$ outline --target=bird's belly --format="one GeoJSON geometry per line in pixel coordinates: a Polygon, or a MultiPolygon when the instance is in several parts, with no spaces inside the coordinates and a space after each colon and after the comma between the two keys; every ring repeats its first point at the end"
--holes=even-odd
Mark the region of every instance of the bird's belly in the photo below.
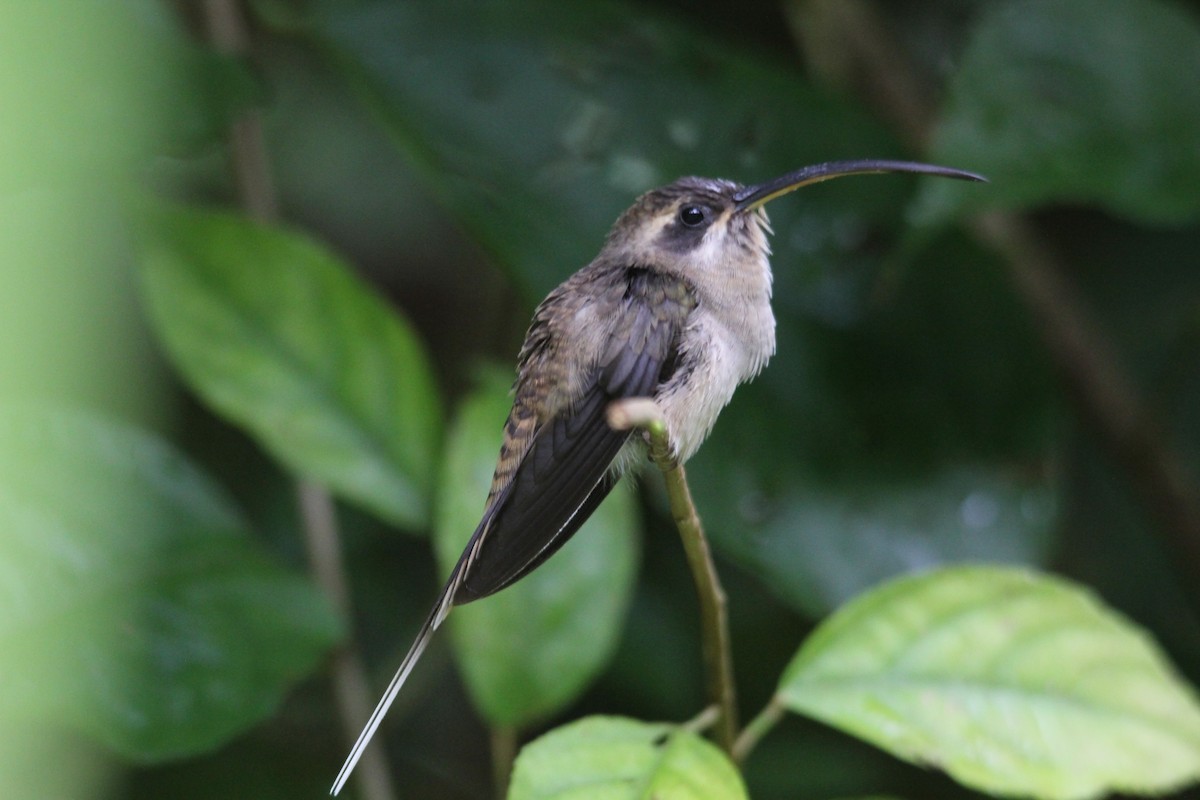
{"type": "Polygon", "coordinates": [[[723,408],[729,403],[738,385],[750,379],[760,371],[773,351],[774,335],[761,341],[735,337],[724,331],[725,335],[712,335],[699,337],[698,347],[693,351],[695,360],[687,374],[677,381],[670,381],[663,386],[656,399],[662,411],[677,455],[684,462],[695,453],[711,430],[723,408]]]}

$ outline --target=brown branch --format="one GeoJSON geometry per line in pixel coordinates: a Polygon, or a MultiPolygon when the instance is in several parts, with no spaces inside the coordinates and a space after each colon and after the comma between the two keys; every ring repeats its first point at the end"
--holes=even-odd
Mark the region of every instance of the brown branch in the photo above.
{"type": "Polygon", "coordinates": [[[908,141],[919,150],[927,140],[932,114],[932,107],[921,84],[911,70],[894,68],[906,61],[906,54],[888,33],[888,27],[866,0],[794,0],[785,5],[785,13],[793,36],[800,44],[800,51],[811,71],[841,91],[861,96],[890,120],[908,141]]]}
{"type": "Polygon", "coordinates": [[[1012,214],[990,213],[973,220],[971,226],[978,237],[1006,257],[1013,281],[1040,328],[1040,332],[1074,407],[1090,429],[1098,435],[1105,449],[1126,474],[1137,495],[1156,520],[1168,546],[1179,556],[1180,568],[1190,571],[1194,580],[1200,579],[1200,501],[1196,479],[1169,445],[1164,434],[1146,408],[1133,385],[1119,369],[1118,362],[1101,333],[1092,326],[1045,243],[1024,219],[1012,214]]]}
{"type": "MultiPolygon", "coordinates": [[[[297,495],[310,570],[314,580],[329,599],[339,617],[348,624],[352,616],[349,589],[342,557],[334,503],[327,489],[316,483],[302,480],[297,483],[297,495]]],[[[332,655],[331,676],[337,706],[348,746],[353,744],[372,711],[373,700],[364,665],[356,647],[344,645],[332,655]]],[[[382,751],[377,748],[364,752],[357,769],[356,778],[364,796],[370,800],[390,800],[396,796],[382,751]]]]}
{"type": "MultiPolygon", "coordinates": [[[[279,218],[278,196],[275,190],[267,155],[261,115],[256,109],[247,109],[231,126],[229,137],[231,167],[240,202],[245,210],[258,221],[273,221],[279,218]]],[[[248,57],[251,53],[251,40],[238,0],[204,0],[205,21],[213,44],[220,53],[236,57],[248,57]]]]}
{"type": "MultiPolygon", "coordinates": [[[[1078,415],[1125,476],[1167,544],[1176,555],[1176,568],[1190,574],[1189,584],[1200,577],[1200,483],[1172,447],[1132,381],[1121,368],[1105,336],[1094,323],[1047,243],[1023,216],[1007,213],[988,213],[970,222],[969,227],[976,237],[1004,258],[1012,283],[1030,315],[1062,385],[1078,415]]],[[[791,0],[786,7],[794,32],[813,70],[841,87],[856,79],[860,91],[919,151],[926,146],[935,116],[935,106],[872,3],[862,0],[791,0]],[[840,46],[824,54],[809,45],[819,41],[834,41],[840,46]]]]}
{"type": "MultiPolygon", "coordinates": [[[[327,489],[313,481],[297,481],[297,499],[310,569],[314,579],[348,627],[351,619],[351,604],[342,556],[334,503],[327,489]]],[[[250,109],[232,123],[229,135],[230,160],[240,203],[250,216],[262,222],[276,221],[279,216],[279,202],[271,175],[260,113],[250,109]]],[[[365,670],[356,647],[346,645],[334,654],[331,667],[335,698],[347,742],[352,745],[372,710],[372,699],[365,670]]],[[[238,0],[205,0],[203,10],[210,39],[218,52],[237,57],[248,57],[251,53],[251,39],[238,0]]],[[[391,800],[396,796],[381,750],[375,749],[364,753],[358,771],[358,780],[364,796],[370,800],[391,800]]]]}

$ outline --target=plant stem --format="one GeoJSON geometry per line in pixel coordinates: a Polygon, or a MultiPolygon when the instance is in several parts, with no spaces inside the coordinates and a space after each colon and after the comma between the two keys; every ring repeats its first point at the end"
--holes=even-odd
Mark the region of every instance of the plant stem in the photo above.
{"type": "Polygon", "coordinates": [[[778,702],[777,698],[773,696],[763,709],[748,723],[736,740],[732,754],[735,762],[739,764],[743,762],[758,743],[784,716],[786,709],[778,702]]]}
{"type": "Polygon", "coordinates": [[[1011,278],[1036,323],[1074,409],[1125,475],[1139,500],[1159,524],[1154,527],[1174,556],[1173,568],[1187,584],[1200,581],[1200,495],[1197,478],[1171,444],[1132,380],[1123,371],[1107,339],[1090,318],[1047,243],[1023,217],[995,212],[978,216],[969,226],[976,236],[1006,258],[1011,278]]]}
{"type": "Polygon", "coordinates": [[[714,705],[709,705],[697,715],[691,719],[684,722],[678,726],[682,729],[694,733],[699,734],[711,728],[717,721],[720,715],[720,709],[714,705]]]}
{"type": "MultiPolygon", "coordinates": [[[[229,148],[232,172],[241,205],[253,219],[265,222],[279,218],[279,205],[270,171],[260,113],[255,109],[248,109],[231,123],[229,134],[229,148]]],[[[224,54],[242,58],[250,56],[252,51],[250,35],[238,0],[206,0],[204,4],[204,16],[210,39],[217,50],[224,54]]]]}
{"type": "MultiPolygon", "coordinates": [[[[348,628],[351,615],[350,596],[341,554],[340,539],[333,500],[326,487],[300,479],[295,488],[310,569],[316,582],[348,628]]],[[[251,109],[232,123],[229,135],[231,165],[240,203],[249,216],[261,222],[272,222],[279,218],[279,203],[271,175],[260,113],[251,109]]],[[[336,704],[348,742],[353,743],[371,711],[372,703],[366,672],[356,648],[346,645],[334,654],[331,667],[336,704]]],[[[250,35],[238,0],[204,0],[203,13],[210,40],[219,52],[237,57],[249,57],[252,51],[250,35]]],[[[392,800],[396,797],[381,749],[375,748],[364,753],[358,768],[358,780],[363,796],[369,800],[392,800]]]]}
{"type": "Polygon", "coordinates": [[[495,795],[499,800],[505,797],[518,747],[518,739],[516,727],[506,725],[498,725],[490,728],[490,741],[495,795]]]}
{"type": "Polygon", "coordinates": [[[718,743],[732,758],[738,730],[735,688],[725,594],[721,586],[706,538],[687,483],[685,470],[675,457],[661,411],[651,398],[631,398],[612,403],[607,410],[608,425],[617,430],[644,429],[649,439],[651,457],[664,476],[671,512],[682,541],[699,599],[701,622],[702,647],[709,701],[716,711],[715,736],[718,743]]]}
{"type": "Polygon", "coordinates": [[[680,535],[699,598],[703,655],[709,699],[718,711],[714,727],[717,742],[728,754],[733,755],[738,727],[735,688],[726,605],[726,596],[721,586],[708,543],[690,493],[684,468],[674,456],[664,422],[660,419],[646,426],[650,439],[651,456],[664,475],[671,512],[680,535]]]}
{"type": "MultiPolygon", "coordinates": [[[[334,503],[329,493],[323,486],[309,481],[300,481],[297,485],[297,495],[310,570],[315,581],[329,600],[340,618],[348,623],[351,613],[349,589],[342,557],[334,503]]],[[[357,648],[345,645],[332,655],[331,675],[337,707],[348,744],[352,744],[372,711],[372,699],[365,669],[357,648]]],[[[396,797],[382,750],[369,748],[362,755],[355,778],[366,800],[391,800],[396,797]]]]}

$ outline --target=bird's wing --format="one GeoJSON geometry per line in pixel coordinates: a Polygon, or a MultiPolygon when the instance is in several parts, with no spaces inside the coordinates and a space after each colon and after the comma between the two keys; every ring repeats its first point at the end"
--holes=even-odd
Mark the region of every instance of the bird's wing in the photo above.
{"type": "Polygon", "coordinates": [[[630,434],[611,430],[606,421],[606,408],[614,399],[652,395],[676,363],[678,338],[688,314],[697,302],[683,281],[646,270],[627,270],[628,288],[619,312],[620,317],[581,399],[537,430],[530,448],[507,482],[494,493],[493,499],[397,671],[350,752],[331,790],[334,796],[341,790],[431,637],[453,605],[490,595],[524,576],[557,550],[587,519],[617,480],[608,468],[630,434]]]}
{"type": "Polygon", "coordinates": [[[607,423],[606,408],[616,399],[652,395],[676,360],[679,336],[695,301],[688,286],[676,277],[641,269],[625,270],[627,286],[612,333],[579,399],[542,425],[507,485],[498,494],[465,550],[453,603],[460,604],[492,594],[524,576],[551,555],[575,533],[613,486],[618,476],[610,474],[610,466],[631,433],[613,430],[607,423]]]}

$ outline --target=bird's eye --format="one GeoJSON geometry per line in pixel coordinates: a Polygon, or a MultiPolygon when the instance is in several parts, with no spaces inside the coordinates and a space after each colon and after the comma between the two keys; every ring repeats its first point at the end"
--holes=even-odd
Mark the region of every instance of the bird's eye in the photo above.
{"type": "Polygon", "coordinates": [[[706,210],[703,206],[695,205],[683,206],[679,213],[679,219],[686,227],[696,227],[704,223],[707,217],[706,210]]]}

